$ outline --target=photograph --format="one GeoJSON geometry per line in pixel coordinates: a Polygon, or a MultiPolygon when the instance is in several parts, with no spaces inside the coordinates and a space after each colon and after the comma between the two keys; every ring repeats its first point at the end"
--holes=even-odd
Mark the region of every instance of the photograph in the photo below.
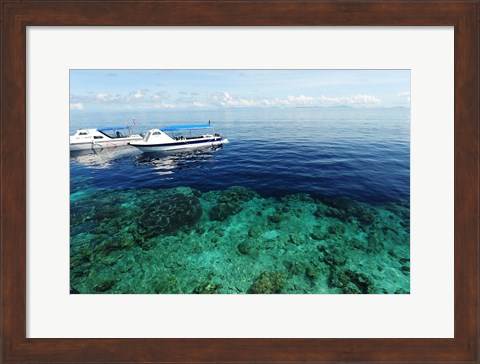
{"type": "Polygon", "coordinates": [[[408,69],[94,69],[71,69],[69,73],[70,207],[70,294],[410,294],[410,102],[411,73],[408,69]]]}

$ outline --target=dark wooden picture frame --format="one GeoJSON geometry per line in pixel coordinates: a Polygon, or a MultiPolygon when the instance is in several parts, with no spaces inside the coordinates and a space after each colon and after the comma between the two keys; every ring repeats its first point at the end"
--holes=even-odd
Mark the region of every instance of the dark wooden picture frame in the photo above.
{"type": "Polygon", "coordinates": [[[7,363],[22,362],[287,362],[313,361],[442,362],[478,362],[479,316],[479,117],[479,4],[477,0],[451,1],[291,1],[153,1],[23,1],[3,0],[1,7],[2,14],[1,147],[1,235],[2,361],[7,363]],[[28,26],[52,26],[60,26],[346,26],[454,26],[455,62],[454,191],[455,205],[454,258],[455,310],[454,339],[187,339],[26,339],[26,47],[26,30],[28,26]]]}

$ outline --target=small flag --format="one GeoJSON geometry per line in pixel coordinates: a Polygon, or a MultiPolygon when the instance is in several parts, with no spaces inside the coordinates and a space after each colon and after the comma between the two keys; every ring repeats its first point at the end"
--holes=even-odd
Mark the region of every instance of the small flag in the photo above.
{"type": "Polygon", "coordinates": [[[133,124],[135,127],[136,123],[135,119],[133,119],[133,120],[133,124]]]}

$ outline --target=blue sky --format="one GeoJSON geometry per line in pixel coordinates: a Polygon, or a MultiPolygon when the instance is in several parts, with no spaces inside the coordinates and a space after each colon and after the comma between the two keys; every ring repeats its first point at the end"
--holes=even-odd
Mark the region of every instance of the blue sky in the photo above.
{"type": "Polygon", "coordinates": [[[70,70],[70,109],[82,111],[121,110],[202,109],[252,107],[322,107],[346,105],[354,107],[381,107],[410,106],[410,70],[404,70],[70,70]]]}

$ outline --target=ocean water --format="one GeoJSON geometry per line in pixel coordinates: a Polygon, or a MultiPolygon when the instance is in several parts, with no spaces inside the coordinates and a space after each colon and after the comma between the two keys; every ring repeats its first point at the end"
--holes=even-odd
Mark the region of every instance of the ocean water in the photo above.
{"type": "Polygon", "coordinates": [[[410,168],[410,110],[404,108],[259,108],[204,111],[149,111],[134,114],[71,112],[70,128],[72,134],[77,128],[122,125],[125,120],[136,119],[135,132],[145,132],[150,128],[170,125],[212,122],[216,130],[231,141],[222,148],[173,153],[168,155],[149,155],[132,148],[105,150],[90,154],[71,156],[71,289],[80,293],[404,293],[410,292],[410,241],[409,224],[410,168]]]}

